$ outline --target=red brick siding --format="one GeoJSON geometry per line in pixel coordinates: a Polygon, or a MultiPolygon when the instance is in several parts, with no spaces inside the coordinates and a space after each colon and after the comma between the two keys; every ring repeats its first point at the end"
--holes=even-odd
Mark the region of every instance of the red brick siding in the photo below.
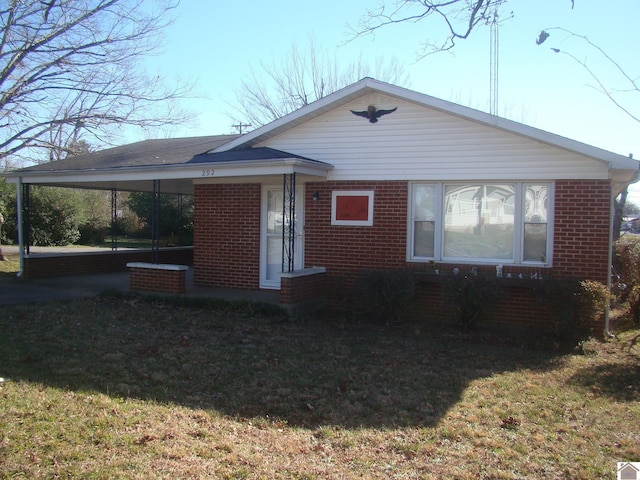
{"type": "MultiPolygon", "coordinates": [[[[405,266],[408,187],[407,182],[327,182],[307,184],[306,193],[305,244],[305,264],[323,266],[334,275],[370,269],[396,268],[405,266]],[[374,225],[370,227],[331,226],[331,190],[350,190],[374,190],[374,225]],[[320,195],[320,201],[315,203],[310,199],[316,190],[320,195]]],[[[583,278],[606,282],[608,269],[608,247],[610,223],[610,191],[609,182],[605,180],[564,180],[556,182],[555,197],[554,253],[553,269],[505,266],[504,273],[535,272],[550,274],[557,278],[583,278]]],[[[453,265],[443,267],[451,269],[453,265]]]]}
{"type": "Polygon", "coordinates": [[[608,252],[610,221],[610,189],[609,182],[605,180],[564,180],[556,182],[555,197],[554,258],[553,274],[557,278],[569,278],[592,279],[606,284],[609,264],[608,252]]]}
{"type": "Polygon", "coordinates": [[[297,304],[312,301],[324,296],[326,287],[326,273],[324,273],[295,277],[285,277],[281,279],[280,304],[297,304]]]}
{"type": "MultiPolygon", "coordinates": [[[[330,304],[350,304],[349,292],[356,292],[358,274],[366,270],[403,268],[428,269],[434,266],[406,262],[406,235],[408,182],[328,182],[306,184],[305,237],[305,265],[327,267],[330,304]],[[374,190],[374,225],[370,227],[331,226],[331,190],[351,190],[374,190]],[[314,203],[311,198],[314,192],[319,192],[320,200],[314,203]]],[[[521,273],[526,279],[533,274],[547,278],[586,278],[606,283],[608,268],[609,210],[610,190],[608,181],[569,180],[557,182],[555,195],[554,256],[554,268],[504,265],[503,275],[512,274],[515,280],[521,273]]],[[[549,321],[549,314],[535,297],[532,289],[511,285],[505,287],[508,292],[489,312],[492,323],[525,326],[543,326],[549,321]]],[[[453,311],[446,303],[441,284],[436,283],[418,288],[419,303],[414,310],[417,314],[440,319],[451,318],[453,311]]],[[[471,269],[470,265],[440,264],[436,265],[442,273],[450,273],[455,266],[464,271],[471,269]]],[[[487,274],[495,274],[495,266],[479,266],[480,271],[487,274]]]]}
{"type": "Polygon", "coordinates": [[[186,270],[170,270],[154,269],[136,268],[134,267],[130,269],[130,290],[135,291],[142,291],[178,294],[185,293],[186,281],[186,270]]]}
{"type": "MultiPolygon", "coordinates": [[[[136,262],[152,262],[152,253],[148,250],[125,250],[114,252],[110,251],[67,254],[33,254],[24,258],[24,278],[38,278],[58,276],[125,271],[127,263],[136,262]]],[[[173,248],[161,249],[159,256],[160,263],[166,263],[186,265],[191,265],[193,261],[193,250],[190,246],[181,248],[173,248]]]]}
{"type": "Polygon", "coordinates": [[[261,186],[256,184],[195,185],[194,239],[194,285],[233,288],[254,289],[259,287],[261,186]]]}
{"type": "MultiPolygon", "coordinates": [[[[503,294],[500,299],[493,304],[488,306],[482,314],[481,323],[487,323],[496,326],[516,326],[544,330],[549,329],[556,320],[552,313],[549,309],[554,307],[539,298],[535,290],[538,286],[535,281],[522,281],[522,285],[517,285],[518,279],[512,281],[506,280],[502,286],[503,294]]],[[[415,294],[411,304],[411,315],[418,319],[445,321],[454,321],[455,311],[448,302],[445,294],[446,280],[438,282],[421,282],[417,285],[415,294]]],[[[602,319],[595,319],[589,326],[595,332],[601,331],[603,326],[602,319]]]]}
{"type": "MultiPolygon", "coordinates": [[[[307,182],[305,188],[305,267],[319,266],[327,268],[327,285],[330,303],[348,302],[348,293],[361,272],[369,270],[403,268],[429,269],[427,264],[406,263],[408,182],[402,181],[307,182]],[[331,193],[335,190],[372,190],[374,194],[373,226],[331,226],[331,193]],[[313,192],[318,192],[321,200],[313,202],[313,192]]],[[[196,284],[240,288],[257,288],[259,283],[260,239],[260,206],[261,186],[256,184],[236,185],[196,185],[196,200],[194,242],[194,280],[196,284]]],[[[610,188],[607,181],[568,180],[555,182],[554,268],[505,265],[504,274],[511,273],[516,277],[521,273],[526,277],[532,273],[557,278],[585,278],[606,282],[608,259],[610,188]]],[[[508,295],[490,311],[494,323],[534,326],[543,324],[549,317],[533,296],[531,289],[510,286],[508,295]]],[[[424,298],[420,312],[444,319],[453,314],[444,299],[441,284],[431,288],[420,287],[420,298],[424,298]]],[[[308,295],[292,291],[285,280],[281,294],[284,299],[308,295]]],[[[455,265],[441,264],[437,267],[444,273],[449,272],[455,265]]],[[[490,274],[496,269],[493,265],[479,267],[490,274]]],[[[469,269],[470,265],[461,265],[460,269],[469,269]]]]}
{"type": "Polygon", "coordinates": [[[305,214],[305,266],[324,266],[333,275],[344,275],[365,270],[401,268],[405,266],[408,186],[407,182],[338,182],[308,183],[305,192],[306,209],[305,214]],[[335,190],[369,190],[374,191],[373,226],[331,226],[331,193],[335,190]],[[312,194],[317,191],[321,199],[317,202],[312,202],[312,194]]]}

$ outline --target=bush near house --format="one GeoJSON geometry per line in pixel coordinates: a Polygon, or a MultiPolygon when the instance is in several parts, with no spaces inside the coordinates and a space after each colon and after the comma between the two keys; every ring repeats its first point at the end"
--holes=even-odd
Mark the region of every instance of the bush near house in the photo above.
{"type": "Polygon", "coordinates": [[[609,295],[606,286],[598,282],[586,280],[581,281],[575,280],[553,280],[544,282],[541,287],[536,289],[537,298],[547,309],[552,318],[550,332],[557,340],[571,344],[583,341],[593,334],[593,325],[602,319],[609,299],[609,295]]]}
{"type": "Polygon", "coordinates": [[[614,267],[616,275],[612,281],[614,285],[618,303],[628,308],[629,315],[636,325],[640,325],[640,236],[628,235],[620,238],[614,245],[614,267]]]}
{"type": "Polygon", "coordinates": [[[447,300],[454,312],[455,321],[458,326],[464,328],[473,328],[482,318],[482,313],[486,307],[496,302],[500,296],[505,294],[504,289],[501,288],[496,278],[481,275],[480,276],[474,268],[470,273],[457,273],[449,278],[445,290],[445,295],[447,300]]]}
{"type": "Polygon", "coordinates": [[[390,321],[395,322],[400,320],[407,307],[407,303],[413,295],[415,287],[415,277],[412,271],[407,269],[395,269],[393,270],[378,270],[364,273],[362,277],[362,284],[365,292],[364,297],[366,301],[366,308],[376,319],[388,322],[390,321]]]}

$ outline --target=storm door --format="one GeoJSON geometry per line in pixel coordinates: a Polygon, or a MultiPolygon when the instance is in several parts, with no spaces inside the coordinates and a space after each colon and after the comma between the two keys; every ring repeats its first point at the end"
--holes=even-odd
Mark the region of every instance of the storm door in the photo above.
{"type": "MultiPolygon", "coordinates": [[[[260,288],[280,289],[280,277],[283,270],[283,254],[288,254],[283,249],[283,230],[286,238],[286,229],[290,222],[289,208],[284,208],[283,186],[264,186],[262,193],[261,251],[260,288]]],[[[293,259],[294,270],[302,269],[303,264],[303,217],[304,207],[302,189],[298,187],[295,191],[295,225],[293,259]]]]}

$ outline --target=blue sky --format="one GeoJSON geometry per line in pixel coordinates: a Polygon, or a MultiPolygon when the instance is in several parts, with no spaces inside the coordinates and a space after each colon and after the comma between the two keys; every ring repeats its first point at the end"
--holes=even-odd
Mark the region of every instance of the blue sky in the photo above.
{"type": "MultiPolygon", "coordinates": [[[[311,35],[319,47],[337,55],[340,62],[348,63],[361,55],[372,63],[381,56],[397,58],[410,77],[407,88],[486,111],[489,105],[489,30],[479,31],[468,40],[459,42],[453,53],[441,53],[415,61],[424,40],[441,38],[436,23],[401,24],[380,31],[374,36],[365,36],[351,41],[348,24],[356,25],[366,10],[380,4],[377,0],[325,0],[321,2],[293,2],[289,0],[226,2],[203,0],[183,0],[177,11],[177,20],[166,32],[166,45],[162,54],[149,60],[149,70],[158,72],[170,82],[176,77],[195,82],[198,99],[183,101],[182,106],[194,112],[194,124],[186,128],[177,128],[164,135],[179,136],[208,135],[234,132],[229,116],[238,86],[253,68],[259,72],[261,63],[279,62],[295,44],[304,50],[311,35]]],[[[596,52],[556,31],[541,47],[535,41],[540,30],[558,26],[585,36],[602,48],[632,76],[640,77],[640,43],[636,34],[640,3],[636,0],[618,0],[604,4],[601,0],[576,0],[573,11],[569,0],[510,0],[507,11],[513,11],[513,17],[500,27],[498,115],[621,154],[640,158],[640,123],[629,118],[595,88],[586,71],[567,56],[553,53],[549,47],[558,47],[587,62],[614,89],[628,88],[614,74],[613,68],[598,61],[596,52]]],[[[624,104],[640,115],[640,92],[620,97],[624,104]]],[[[633,187],[633,200],[640,204],[640,187],[633,187]]]]}

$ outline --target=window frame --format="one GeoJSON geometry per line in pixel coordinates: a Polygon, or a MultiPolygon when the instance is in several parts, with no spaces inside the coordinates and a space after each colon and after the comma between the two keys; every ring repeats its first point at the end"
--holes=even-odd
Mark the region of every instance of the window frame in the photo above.
{"type": "Polygon", "coordinates": [[[554,235],[553,231],[554,197],[555,185],[553,181],[507,180],[484,181],[468,180],[470,181],[415,181],[409,183],[408,194],[407,239],[406,258],[408,262],[421,263],[435,262],[486,264],[517,264],[535,266],[552,266],[553,240],[554,235]],[[491,185],[510,185],[514,186],[513,254],[511,259],[497,258],[448,257],[444,256],[445,221],[445,214],[444,210],[446,187],[453,185],[466,186],[491,185]],[[527,187],[531,185],[547,186],[546,250],[545,261],[524,260],[525,226],[529,223],[525,221],[525,204],[527,187]],[[435,187],[434,250],[433,257],[414,256],[415,246],[415,226],[418,221],[415,216],[416,208],[414,201],[416,188],[423,185],[430,185],[435,187]]]}

